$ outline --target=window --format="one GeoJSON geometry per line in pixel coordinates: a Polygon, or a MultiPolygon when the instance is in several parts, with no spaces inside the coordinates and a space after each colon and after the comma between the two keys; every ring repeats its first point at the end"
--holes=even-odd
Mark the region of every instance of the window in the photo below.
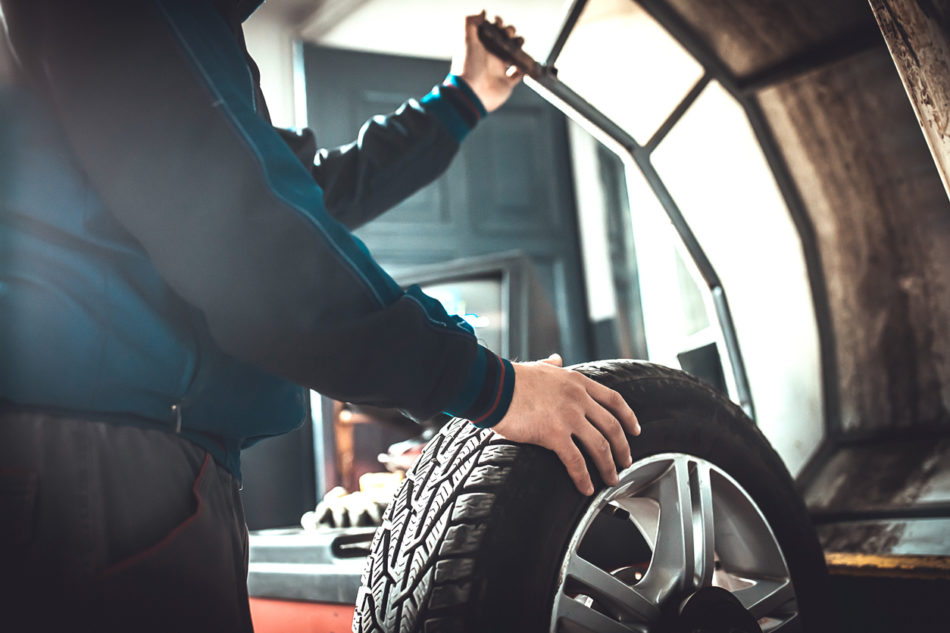
{"type": "Polygon", "coordinates": [[[714,344],[725,367],[725,380],[730,396],[751,411],[754,399],[758,422],[794,474],[817,447],[822,435],[822,377],[817,326],[801,242],[767,161],[742,107],[723,84],[735,85],[735,79],[698,61],[637,3],[630,0],[589,0],[579,13],[556,60],[557,75],[542,78],[535,85],[619,155],[626,165],[629,207],[647,352],[650,360],[676,366],[683,353],[714,344]]]}
{"type": "Polygon", "coordinates": [[[637,4],[629,0],[589,0],[557,60],[558,78],[643,143],[649,139],[668,115],[703,75],[703,68],[637,4]]]}

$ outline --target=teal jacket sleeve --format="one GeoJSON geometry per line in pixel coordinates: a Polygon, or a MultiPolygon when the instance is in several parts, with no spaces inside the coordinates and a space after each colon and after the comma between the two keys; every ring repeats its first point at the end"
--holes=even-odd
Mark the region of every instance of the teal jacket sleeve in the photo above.
{"type": "Polygon", "coordinates": [[[297,134],[285,131],[279,131],[311,173],[323,191],[327,212],[352,230],[378,216],[435,179],[446,169],[462,141],[487,113],[477,96],[460,77],[450,75],[421,100],[409,100],[390,115],[373,117],[362,126],[356,140],[341,147],[317,150],[316,137],[309,129],[297,134]]]}
{"type": "Polygon", "coordinates": [[[419,101],[413,99],[404,103],[393,115],[373,117],[363,125],[356,140],[341,147],[319,150],[309,161],[311,172],[322,190],[327,211],[349,228],[357,228],[381,214],[434,180],[447,168],[461,142],[487,113],[477,96],[460,77],[451,75],[419,101]]]}

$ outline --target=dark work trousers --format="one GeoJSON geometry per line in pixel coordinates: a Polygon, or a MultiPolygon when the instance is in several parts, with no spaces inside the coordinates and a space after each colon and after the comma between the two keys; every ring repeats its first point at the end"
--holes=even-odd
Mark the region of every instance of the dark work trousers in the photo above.
{"type": "Polygon", "coordinates": [[[246,583],[248,544],[246,527],[236,480],[196,445],[170,433],[12,409],[0,403],[0,629],[11,633],[56,631],[73,632],[252,632],[246,583]]]}

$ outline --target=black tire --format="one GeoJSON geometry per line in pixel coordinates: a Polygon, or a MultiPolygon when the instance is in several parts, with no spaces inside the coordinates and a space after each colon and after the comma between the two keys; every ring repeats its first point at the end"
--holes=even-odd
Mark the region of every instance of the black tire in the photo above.
{"type": "MultiPolygon", "coordinates": [[[[427,447],[398,492],[374,538],[357,603],[353,631],[361,633],[548,631],[559,564],[572,532],[591,500],[578,493],[554,454],[540,447],[513,444],[457,418],[446,425],[427,447]]],[[[644,432],[630,441],[634,461],[658,453],[683,452],[710,461],[734,478],[759,506],[783,551],[797,595],[799,611],[807,632],[830,629],[827,574],[823,554],[803,504],[782,461],[764,437],[738,407],[687,374],[664,367],[633,361],[604,361],[574,368],[621,393],[637,414],[644,432]]],[[[595,477],[596,488],[605,486],[595,477]]]]}

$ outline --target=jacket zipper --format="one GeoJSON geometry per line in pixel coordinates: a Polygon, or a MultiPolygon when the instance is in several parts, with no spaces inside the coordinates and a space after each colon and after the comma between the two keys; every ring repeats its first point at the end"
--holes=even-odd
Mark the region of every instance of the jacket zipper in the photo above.
{"type": "Polygon", "coordinates": [[[174,418],[174,431],[175,435],[180,434],[182,425],[181,407],[181,403],[177,403],[171,406],[173,418],[174,418]]]}

